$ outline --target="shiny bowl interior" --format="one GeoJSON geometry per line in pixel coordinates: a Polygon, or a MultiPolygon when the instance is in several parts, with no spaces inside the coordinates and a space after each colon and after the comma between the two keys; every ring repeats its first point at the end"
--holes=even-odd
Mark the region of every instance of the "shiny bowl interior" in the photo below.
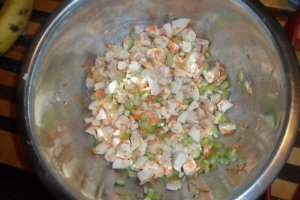
{"type": "MultiPolygon", "coordinates": [[[[86,126],[82,118],[87,115],[88,92],[85,86],[85,71],[82,65],[88,60],[92,60],[96,54],[104,53],[107,43],[121,44],[122,39],[128,35],[131,26],[137,24],[149,25],[154,23],[159,25],[176,18],[191,18],[196,32],[211,41],[213,55],[227,66],[232,85],[231,101],[235,104],[229,115],[241,128],[246,122],[250,127],[242,132],[241,145],[240,155],[247,163],[244,171],[239,173],[229,172],[235,166],[227,166],[210,174],[191,179],[183,185],[182,191],[174,192],[166,191],[164,186],[157,186],[164,199],[195,199],[188,190],[188,182],[194,182],[201,190],[199,199],[255,199],[264,191],[276,176],[288,157],[296,134],[296,129],[299,118],[298,78],[297,63],[292,49],[279,26],[261,5],[255,1],[245,0],[231,0],[225,1],[209,0],[128,0],[124,1],[110,0],[75,0],[66,2],[49,21],[34,44],[25,64],[23,73],[27,78],[20,81],[18,104],[18,113],[23,134],[23,140],[33,165],[43,181],[60,198],[87,199],[122,199],[115,193],[114,186],[115,172],[110,168],[110,164],[90,152],[94,140],[89,135],[82,133],[86,126]],[[253,87],[253,94],[250,98],[241,92],[237,77],[237,73],[240,69],[244,70],[253,87]]],[[[143,190],[134,179],[121,190],[134,197],[135,192],[143,190]]],[[[234,142],[229,138],[223,138],[228,144],[234,142]]]]}

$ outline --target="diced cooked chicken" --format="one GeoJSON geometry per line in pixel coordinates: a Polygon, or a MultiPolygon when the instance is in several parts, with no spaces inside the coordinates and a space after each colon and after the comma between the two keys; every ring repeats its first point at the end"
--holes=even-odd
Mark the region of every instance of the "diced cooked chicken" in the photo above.
{"type": "Polygon", "coordinates": [[[194,141],[199,142],[200,142],[201,133],[200,130],[201,130],[199,126],[197,125],[193,125],[191,129],[189,130],[188,135],[192,137],[194,141]]]}
{"type": "Polygon", "coordinates": [[[196,34],[192,29],[188,28],[189,29],[184,29],[181,33],[182,39],[185,41],[190,42],[194,42],[196,39],[196,34]]]}
{"type": "Polygon", "coordinates": [[[165,24],[164,24],[162,28],[162,34],[164,34],[169,38],[173,36],[173,32],[172,25],[169,23],[165,24]]]}
{"type": "Polygon", "coordinates": [[[132,169],[137,171],[143,169],[146,162],[146,160],[147,162],[149,158],[146,156],[142,156],[138,158],[134,164],[133,163],[132,169]]]}
{"type": "Polygon", "coordinates": [[[233,105],[230,101],[226,100],[223,100],[217,104],[217,106],[219,110],[220,111],[224,113],[232,107],[233,105]]]}
{"type": "Polygon", "coordinates": [[[187,161],[184,163],[183,168],[184,173],[189,176],[190,175],[194,174],[196,172],[197,166],[195,160],[193,158],[189,157],[187,161]]]}
{"type": "Polygon", "coordinates": [[[224,135],[232,134],[235,129],[236,131],[236,125],[234,124],[220,124],[219,127],[220,132],[224,135]]]}
{"type": "Polygon", "coordinates": [[[105,54],[96,58],[95,65],[87,72],[86,87],[94,94],[90,96],[93,100],[88,107],[90,114],[84,120],[88,127],[85,132],[96,138],[98,144],[91,150],[96,154],[102,155],[106,161],[111,162],[113,169],[130,169],[136,171],[141,185],[164,176],[172,179],[166,183],[167,190],[179,190],[182,186],[181,180],[185,176],[191,176],[202,171],[209,172],[211,166],[202,167],[202,162],[198,162],[198,158],[208,158],[218,152],[218,148],[214,148],[214,142],[218,140],[218,130],[223,136],[235,132],[236,125],[232,123],[225,123],[225,114],[233,105],[226,97],[224,90],[228,76],[224,66],[210,53],[209,41],[198,37],[189,25],[190,19],[181,18],[165,24],[161,27],[151,25],[145,28],[141,26],[136,26],[130,31],[130,35],[123,40],[122,47],[108,44],[105,54]]]}
{"type": "Polygon", "coordinates": [[[101,142],[101,143],[94,148],[93,147],[93,152],[96,154],[100,154],[101,155],[105,154],[105,153],[109,147],[109,145],[105,142],[101,142]]]}
{"type": "Polygon", "coordinates": [[[174,36],[175,35],[177,34],[187,27],[190,21],[190,19],[186,19],[180,18],[182,19],[179,19],[172,21],[172,27],[174,36]]]}
{"type": "Polygon", "coordinates": [[[143,168],[143,170],[142,170],[138,172],[137,171],[137,176],[140,181],[140,185],[141,185],[151,180],[154,175],[152,171],[151,170],[147,168],[143,168]]]}
{"type": "Polygon", "coordinates": [[[175,191],[181,189],[182,185],[181,181],[179,180],[173,180],[175,181],[171,181],[166,184],[166,188],[169,190],[175,191]]]}
{"type": "Polygon", "coordinates": [[[113,163],[112,166],[113,169],[125,169],[129,167],[131,162],[131,161],[127,159],[117,158],[116,158],[113,163]]]}
{"type": "Polygon", "coordinates": [[[176,153],[176,154],[173,161],[173,168],[177,171],[181,172],[181,168],[184,163],[185,163],[188,158],[188,154],[187,154],[183,152],[180,152],[176,153]]]}

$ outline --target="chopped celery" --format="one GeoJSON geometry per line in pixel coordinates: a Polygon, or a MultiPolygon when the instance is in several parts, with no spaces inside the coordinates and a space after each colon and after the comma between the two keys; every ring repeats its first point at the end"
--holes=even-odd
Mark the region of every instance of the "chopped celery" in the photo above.
{"type": "Polygon", "coordinates": [[[230,81],[228,80],[224,81],[220,86],[220,89],[223,90],[227,89],[231,87],[230,81]]]}
{"type": "Polygon", "coordinates": [[[244,81],[240,84],[243,84],[241,86],[242,92],[250,95],[252,94],[252,89],[249,82],[248,81],[244,81]]]}
{"type": "Polygon", "coordinates": [[[200,142],[201,146],[204,146],[206,144],[210,144],[211,142],[211,140],[209,138],[205,137],[206,138],[202,138],[200,142]]]}
{"type": "Polygon", "coordinates": [[[210,51],[207,51],[205,54],[206,59],[207,58],[211,57],[211,55],[210,51]]]}
{"type": "Polygon", "coordinates": [[[147,194],[146,192],[146,197],[150,198],[152,200],[160,200],[162,197],[160,193],[154,188],[149,188],[147,194]]]}
{"type": "Polygon", "coordinates": [[[238,79],[241,83],[242,82],[245,80],[245,75],[243,70],[241,70],[243,69],[239,70],[238,75],[238,79]]]}
{"type": "Polygon", "coordinates": [[[177,35],[173,37],[172,40],[172,41],[176,43],[182,41],[182,38],[178,35],[177,35]]]}
{"type": "Polygon", "coordinates": [[[217,111],[215,113],[216,120],[218,124],[224,124],[224,123],[228,122],[228,118],[225,113],[224,113],[217,111]]]}
{"type": "Polygon", "coordinates": [[[193,150],[190,154],[193,159],[198,159],[199,158],[201,153],[200,154],[200,150],[193,150]]]}
{"type": "Polygon", "coordinates": [[[104,97],[104,99],[108,100],[112,100],[113,98],[113,94],[108,93],[108,95],[107,93],[104,97]]]}
{"type": "Polygon", "coordinates": [[[209,171],[209,161],[207,160],[200,160],[199,165],[199,169],[201,173],[205,172],[203,173],[208,173],[209,171]]]}
{"type": "Polygon", "coordinates": [[[198,85],[199,94],[202,96],[205,94],[208,84],[207,82],[203,81],[198,85]]]}
{"type": "Polygon", "coordinates": [[[144,122],[149,121],[149,117],[147,113],[146,114],[145,112],[141,114],[139,119],[140,119],[141,122],[144,122]]]}
{"type": "Polygon", "coordinates": [[[171,67],[173,65],[174,61],[174,54],[170,53],[167,55],[167,65],[171,67]]]}
{"type": "Polygon", "coordinates": [[[225,157],[220,157],[222,158],[218,158],[220,159],[218,160],[221,165],[225,165],[229,164],[230,161],[229,158],[225,157]]]}
{"type": "Polygon", "coordinates": [[[134,36],[131,35],[129,39],[130,39],[130,42],[128,48],[129,50],[134,46],[136,41],[135,40],[134,36]]]}
{"type": "Polygon", "coordinates": [[[137,173],[134,171],[133,171],[129,168],[127,168],[127,173],[129,177],[137,177],[137,173]]]}
{"type": "Polygon", "coordinates": [[[214,141],[213,145],[217,150],[221,150],[225,148],[225,144],[223,142],[216,140],[218,141],[214,141]]]}
{"type": "Polygon", "coordinates": [[[131,112],[132,111],[136,108],[135,107],[130,100],[126,100],[124,103],[125,109],[131,112]]]}
{"type": "Polygon", "coordinates": [[[231,160],[229,161],[233,161],[232,162],[237,160],[237,150],[233,148],[229,150],[228,153],[228,158],[231,160]]]}
{"type": "Polygon", "coordinates": [[[207,87],[208,90],[213,93],[217,91],[217,87],[212,84],[209,84],[207,87]]]}
{"type": "Polygon", "coordinates": [[[223,90],[221,90],[221,95],[222,99],[228,99],[230,94],[230,91],[227,89],[223,90]]]}
{"type": "Polygon", "coordinates": [[[188,106],[189,105],[193,102],[193,98],[188,98],[186,99],[187,101],[188,106]]]}
{"type": "Polygon", "coordinates": [[[149,121],[145,121],[140,123],[140,127],[146,131],[146,132],[154,134],[158,132],[159,130],[159,129],[156,125],[149,122],[149,121]]]}
{"type": "Polygon", "coordinates": [[[130,139],[131,135],[131,133],[125,133],[121,135],[120,139],[124,141],[125,140],[126,140],[130,139]]]}
{"type": "Polygon", "coordinates": [[[217,127],[214,126],[211,131],[212,131],[212,135],[214,139],[215,138],[216,139],[220,137],[219,131],[217,127]]]}
{"type": "Polygon", "coordinates": [[[103,78],[99,71],[100,70],[95,69],[95,71],[93,71],[93,75],[92,78],[97,82],[101,82],[103,78]]]}
{"type": "Polygon", "coordinates": [[[120,177],[122,176],[118,176],[115,181],[115,185],[121,186],[125,186],[126,182],[126,177],[124,176],[120,177]]]}
{"type": "Polygon", "coordinates": [[[146,156],[151,160],[152,160],[156,157],[155,156],[154,154],[150,152],[146,152],[145,155],[146,156]]]}
{"type": "Polygon", "coordinates": [[[98,140],[97,138],[94,143],[94,147],[98,146],[102,141],[98,140]]]}
{"type": "Polygon", "coordinates": [[[183,140],[183,144],[186,146],[188,146],[188,145],[193,143],[193,141],[192,137],[189,136],[183,140]]]}

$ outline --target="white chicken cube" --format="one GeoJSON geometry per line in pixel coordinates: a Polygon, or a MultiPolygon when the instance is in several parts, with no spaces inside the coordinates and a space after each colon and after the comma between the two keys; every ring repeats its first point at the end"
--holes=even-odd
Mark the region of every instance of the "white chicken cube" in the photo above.
{"type": "Polygon", "coordinates": [[[117,65],[117,68],[121,71],[125,70],[127,67],[127,63],[124,61],[119,61],[117,65]]]}
{"type": "Polygon", "coordinates": [[[187,110],[190,111],[192,111],[200,107],[199,103],[197,101],[193,101],[189,106],[187,110]]]}
{"type": "Polygon", "coordinates": [[[145,29],[145,31],[148,35],[148,36],[152,37],[156,37],[159,36],[159,30],[157,26],[156,25],[152,25],[148,27],[145,29]]]}
{"type": "Polygon", "coordinates": [[[225,124],[220,124],[219,127],[220,132],[224,135],[232,134],[235,129],[236,131],[236,125],[234,124],[229,123],[225,124]]]}
{"type": "Polygon", "coordinates": [[[176,94],[181,90],[182,86],[182,80],[180,78],[176,78],[174,82],[172,84],[171,92],[174,94],[176,94]]]}
{"type": "Polygon", "coordinates": [[[231,108],[232,108],[233,104],[229,101],[227,100],[223,100],[217,104],[218,110],[224,113],[231,108]]]}
{"type": "Polygon", "coordinates": [[[146,156],[142,156],[138,158],[132,166],[132,169],[136,171],[143,169],[145,164],[148,160],[149,158],[146,156]]]}
{"type": "Polygon", "coordinates": [[[127,73],[132,73],[137,71],[141,69],[141,65],[137,62],[136,61],[132,61],[129,65],[127,71],[127,73]]]}
{"type": "Polygon", "coordinates": [[[186,53],[190,52],[192,48],[192,46],[191,42],[183,41],[180,43],[181,50],[186,53]]]}
{"type": "Polygon", "coordinates": [[[125,116],[123,115],[121,115],[117,120],[115,123],[116,128],[118,128],[120,130],[125,130],[129,128],[131,124],[130,120],[125,116]]]}
{"type": "Polygon", "coordinates": [[[166,36],[170,38],[171,37],[173,36],[173,32],[172,25],[169,23],[165,24],[164,24],[162,28],[162,31],[161,32],[166,34],[166,36]]]}
{"type": "Polygon", "coordinates": [[[109,147],[107,143],[106,142],[102,142],[94,148],[93,149],[93,153],[101,155],[105,154],[105,153],[109,147]]]}
{"type": "Polygon", "coordinates": [[[117,80],[115,80],[110,83],[109,84],[107,88],[107,92],[111,94],[116,92],[117,86],[118,88],[118,84],[117,80]]]}
{"type": "Polygon", "coordinates": [[[99,115],[98,113],[97,118],[99,120],[103,120],[107,118],[107,116],[105,111],[102,107],[99,111],[99,115]]]}
{"type": "Polygon", "coordinates": [[[126,159],[130,159],[132,156],[132,152],[130,144],[130,142],[131,141],[127,140],[125,141],[124,141],[120,144],[116,150],[116,156],[120,158],[126,159]]]}
{"type": "Polygon", "coordinates": [[[105,160],[109,162],[113,162],[116,158],[116,152],[114,148],[108,148],[106,152],[105,153],[105,157],[104,155],[105,160]]]}
{"type": "Polygon", "coordinates": [[[116,158],[113,163],[112,166],[113,169],[125,169],[129,167],[131,163],[131,161],[127,159],[116,158]]]}
{"type": "Polygon", "coordinates": [[[181,189],[182,185],[182,184],[180,180],[175,180],[171,181],[167,183],[166,184],[166,188],[169,190],[176,191],[180,189],[181,189]]]}
{"type": "Polygon", "coordinates": [[[181,33],[182,39],[185,41],[190,42],[194,42],[196,39],[196,34],[192,29],[188,28],[189,29],[184,29],[181,33]]]}
{"type": "Polygon", "coordinates": [[[187,161],[186,161],[183,166],[183,170],[185,174],[185,175],[190,176],[188,175],[192,175],[196,172],[197,166],[195,160],[193,158],[189,157],[187,161]]]}
{"type": "Polygon", "coordinates": [[[177,171],[181,172],[181,168],[184,163],[185,163],[188,158],[188,154],[187,154],[183,152],[178,152],[175,156],[173,160],[173,168],[177,171]]]}
{"type": "Polygon", "coordinates": [[[105,89],[105,83],[103,82],[98,82],[100,83],[96,83],[94,86],[94,91],[96,91],[100,89],[103,90],[101,89],[105,89]]]}
{"type": "Polygon", "coordinates": [[[95,81],[92,79],[88,77],[86,80],[86,87],[90,90],[94,88],[95,81]]]}
{"type": "Polygon", "coordinates": [[[184,111],[178,116],[177,121],[183,123],[183,124],[186,123],[187,118],[189,113],[188,111],[184,111]]]}
{"type": "Polygon", "coordinates": [[[95,137],[96,139],[97,137],[97,135],[96,128],[92,126],[91,126],[87,128],[84,132],[89,134],[95,137]]]}
{"type": "Polygon", "coordinates": [[[176,35],[177,34],[187,27],[190,21],[190,19],[187,19],[181,18],[176,20],[175,20],[170,23],[172,23],[173,35],[176,35]]]}
{"type": "Polygon", "coordinates": [[[211,83],[214,82],[215,78],[215,74],[213,70],[204,70],[203,73],[203,75],[207,83],[211,83]]]}
{"type": "Polygon", "coordinates": [[[184,130],[181,123],[179,122],[177,122],[172,126],[171,131],[176,134],[179,134],[184,132],[184,130]]]}
{"type": "Polygon", "coordinates": [[[113,135],[114,129],[110,126],[105,126],[107,127],[98,128],[97,131],[97,137],[100,138],[104,138],[104,140],[108,141],[113,135]]]}
{"type": "Polygon", "coordinates": [[[192,137],[192,139],[196,142],[200,142],[201,134],[200,130],[201,130],[199,126],[195,124],[195,126],[194,124],[190,130],[189,129],[188,135],[192,137]]]}
{"type": "Polygon", "coordinates": [[[168,44],[169,43],[169,39],[167,37],[161,36],[159,36],[154,39],[154,43],[162,47],[166,47],[168,44]]]}
{"type": "Polygon", "coordinates": [[[171,115],[167,110],[165,106],[163,106],[160,110],[161,115],[166,119],[169,119],[171,115]]]}
{"type": "Polygon", "coordinates": [[[182,103],[184,99],[184,95],[182,91],[180,91],[176,94],[175,98],[178,103],[182,103]]]}
{"type": "Polygon", "coordinates": [[[140,181],[140,185],[142,185],[147,182],[151,180],[154,175],[152,171],[147,168],[145,168],[141,171],[137,172],[137,176],[140,181]]]}

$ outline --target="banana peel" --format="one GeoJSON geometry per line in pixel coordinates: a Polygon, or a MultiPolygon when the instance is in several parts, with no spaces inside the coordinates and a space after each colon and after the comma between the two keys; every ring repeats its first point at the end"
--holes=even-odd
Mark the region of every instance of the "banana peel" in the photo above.
{"type": "Polygon", "coordinates": [[[15,42],[25,29],[27,25],[32,12],[33,4],[34,0],[6,0],[2,6],[0,12],[0,55],[4,54],[15,42]]]}

